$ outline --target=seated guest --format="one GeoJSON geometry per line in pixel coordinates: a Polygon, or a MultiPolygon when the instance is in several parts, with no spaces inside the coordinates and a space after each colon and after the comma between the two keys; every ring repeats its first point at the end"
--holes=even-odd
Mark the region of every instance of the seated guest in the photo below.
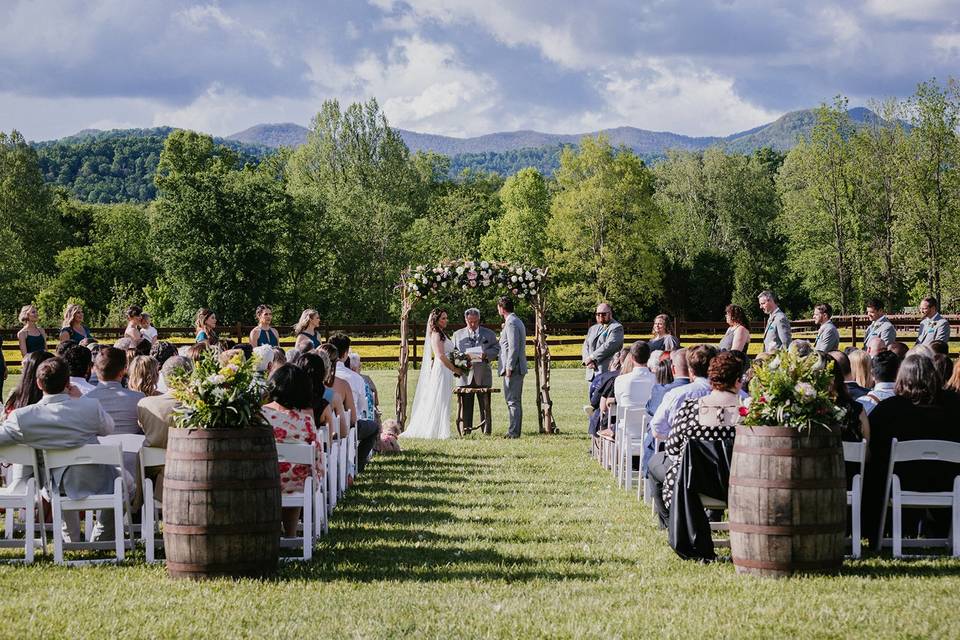
{"type": "Polygon", "coordinates": [[[885,351],[888,347],[881,337],[873,337],[865,343],[865,350],[868,355],[872,357],[881,352],[885,351]]]}
{"type": "Polygon", "coordinates": [[[729,327],[726,332],[718,347],[721,352],[728,351],[738,351],[745,355],[749,346],[750,338],[749,322],[743,308],[737,305],[729,304],[725,310],[725,320],[729,327]]]}
{"type": "Polygon", "coordinates": [[[8,372],[4,354],[2,350],[3,341],[1,336],[0,339],[0,401],[3,397],[3,390],[4,384],[8,376],[8,372]]]}
{"type": "MultiPolygon", "coordinates": [[[[957,428],[960,406],[957,397],[943,392],[941,380],[931,359],[917,354],[909,354],[900,365],[895,386],[895,396],[882,401],[871,413],[867,460],[863,480],[862,522],[864,535],[870,539],[874,547],[879,550],[881,540],[880,521],[884,506],[887,501],[886,486],[890,455],[891,441],[934,440],[960,441],[960,432],[957,428]]],[[[925,491],[952,491],[957,465],[926,461],[899,464],[895,470],[904,490],[925,491]]],[[[937,518],[926,522],[936,529],[941,523],[937,518]]],[[[933,512],[949,510],[929,510],[933,512]]]]}
{"type": "Polygon", "coordinates": [[[654,373],[657,385],[668,385],[674,381],[672,358],[668,357],[658,361],[654,373]]]}
{"type": "MultiPolygon", "coordinates": [[[[669,358],[672,354],[668,352],[666,353],[662,350],[652,350],[646,364],[647,368],[655,375],[661,360],[665,357],[669,358]]],[[[623,372],[626,373],[630,371],[626,370],[623,372]]]]}
{"type": "Polygon", "coordinates": [[[900,360],[893,351],[888,351],[878,354],[872,361],[872,373],[874,381],[874,386],[868,393],[856,400],[863,405],[868,416],[880,402],[895,395],[895,384],[900,364],[900,360]]]}
{"type": "Polygon", "coordinates": [[[899,341],[895,341],[888,346],[887,349],[895,353],[898,357],[901,363],[906,356],[909,350],[909,346],[904,343],[899,341]]]}
{"type": "Polygon", "coordinates": [[[338,350],[339,358],[336,364],[336,377],[347,382],[354,397],[354,403],[358,411],[355,415],[354,423],[357,427],[357,472],[362,472],[364,468],[375,443],[379,437],[380,426],[373,418],[372,411],[368,408],[364,382],[361,376],[350,370],[346,363],[349,357],[350,343],[350,338],[342,333],[333,336],[330,341],[338,350]]]}
{"type": "Polygon", "coordinates": [[[929,343],[930,348],[937,354],[941,354],[947,356],[949,355],[949,347],[948,343],[941,340],[936,340],[929,343]]]}
{"type": "Polygon", "coordinates": [[[944,389],[949,392],[960,393],[960,366],[954,366],[952,374],[945,384],[944,389]]]}
{"type": "Polygon", "coordinates": [[[36,351],[29,354],[23,359],[20,380],[7,399],[4,406],[4,418],[17,409],[37,403],[41,399],[43,394],[37,383],[37,371],[40,365],[47,360],[53,358],[54,354],[44,351],[36,351]]]}
{"type": "MultiPolygon", "coordinates": [[[[339,352],[336,347],[329,343],[325,343],[315,351],[307,353],[314,353],[322,358],[325,357],[326,377],[324,381],[324,389],[323,398],[330,403],[333,413],[339,418],[340,434],[331,434],[346,439],[350,427],[346,422],[346,411],[353,407],[351,415],[355,415],[355,407],[353,406],[352,395],[348,383],[336,377],[336,364],[339,352]]],[[[294,362],[299,362],[305,354],[299,356],[294,362]]]]}
{"type": "Polygon", "coordinates": [[[648,414],[652,417],[656,412],[665,394],[671,389],[689,384],[690,380],[688,372],[687,357],[687,351],[684,347],[672,352],[670,360],[672,371],[672,381],[668,383],[659,383],[655,385],[651,391],[651,395],[646,406],[648,414]]]}
{"type": "Polygon", "coordinates": [[[128,368],[128,389],[132,391],[138,391],[146,396],[152,396],[161,395],[157,389],[160,372],[156,360],[150,356],[139,355],[132,359],[128,368]]]}
{"type": "Polygon", "coordinates": [[[743,419],[739,413],[740,401],[739,394],[743,361],[738,353],[726,352],[718,355],[710,361],[707,377],[711,390],[703,397],[686,399],[680,404],[664,451],[654,455],[649,464],[648,472],[657,484],[658,490],[654,496],[661,522],[667,524],[675,483],[685,444],[693,440],[708,441],[734,439],[736,426],[743,419]]]}
{"type": "Polygon", "coordinates": [[[270,363],[274,360],[274,348],[269,345],[263,345],[253,348],[251,357],[256,357],[256,369],[257,373],[263,375],[267,378],[270,377],[266,373],[270,363]]]}
{"type": "Polygon", "coordinates": [[[271,356],[271,361],[267,363],[266,373],[267,377],[277,368],[287,362],[287,358],[283,348],[277,347],[272,349],[271,356]]]}
{"type": "Polygon", "coordinates": [[[610,421],[609,409],[615,402],[615,380],[620,376],[624,365],[629,357],[629,349],[622,349],[610,359],[607,370],[597,374],[590,382],[590,405],[593,409],[588,422],[588,433],[592,436],[600,435],[613,436],[613,430],[606,428],[610,421]]]}
{"type": "Polygon", "coordinates": [[[361,371],[362,364],[360,355],[354,351],[349,351],[349,366],[351,370],[362,378],[365,384],[366,395],[367,399],[367,405],[373,409],[368,412],[373,420],[379,421],[380,417],[379,398],[376,386],[372,379],[361,371]]]}
{"type": "Polygon", "coordinates": [[[133,347],[134,355],[133,357],[140,356],[149,356],[152,349],[153,343],[146,338],[142,338],[139,342],[135,343],[133,347]]]}
{"type": "Polygon", "coordinates": [[[142,321],[142,308],[136,305],[132,305],[126,311],[127,325],[124,332],[124,337],[128,338],[133,345],[137,345],[144,337],[140,328],[142,321]]]}
{"type": "MultiPolygon", "coordinates": [[[[851,395],[841,367],[831,358],[831,354],[824,354],[818,351],[819,367],[827,368],[832,362],[833,376],[830,389],[834,404],[846,411],[841,421],[841,436],[844,441],[857,442],[869,437],[869,425],[863,405],[856,401],[851,395]]],[[[853,473],[848,476],[852,478],[853,473]]]]}
{"type": "Polygon", "coordinates": [[[166,360],[178,354],[175,346],[169,342],[164,340],[159,340],[152,343],[149,355],[157,361],[159,367],[162,367],[166,360]]]}
{"type": "Polygon", "coordinates": [[[645,407],[650,398],[651,391],[656,384],[656,378],[647,365],[650,354],[650,344],[641,340],[633,343],[627,352],[625,372],[614,379],[614,396],[617,403],[624,406],[628,405],[640,407],[645,407]]]}
{"type": "Polygon", "coordinates": [[[813,348],[809,341],[800,339],[792,341],[789,350],[797,355],[801,357],[807,357],[813,352],[813,348]]]}
{"type": "Polygon", "coordinates": [[[75,346],[79,346],[77,342],[67,340],[57,344],[54,354],[58,357],[63,357],[66,352],[75,346]]]}
{"type": "Polygon", "coordinates": [[[36,351],[45,351],[47,347],[45,330],[38,326],[39,314],[37,308],[33,305],[27,305],[21,309],[18,317],[23,326],[17,334],[21,355],[25,356],[36,351]]]}
{"type": "Polygon", "coordinates": [[[933,359],[934,366],[940,376],[941,380],[948,381],[951,379],[953,373],[954,365],[953,363],[947,355],[940,353],[936,353],[933,359]]]}
{"type": "MultiPolygon", "coordinates": [[[[175,410],[182,405],[168,391],[161,395],[143,397],[137,404],[137,415],[138,423],[145,436],[144,446],[161,448],[165,449],[167,444],[168,430],[174,426],[174,420],[175,410]]],[[[193,369],[193,363],[190,359],[180,356],[174,356],[167,359],[162,368],[161,373],[165,378],[170,379],[178,375],[189,374],[193,369]]],[[[163,481],[163,468],[158,468],[145,469],[146,476],[153,480],[155,486],[154,494],[157,499],[162,499],[163,481]]]]}
{"type": "Polygon", "coordinates": [[[207,352],[210,350],[209,344],[206,342],[199,342],[187,348],[187,357],[195,363],[207,352]]]}
{"type": "Polygon", "coordinates": [[[401,433],[398,422],[394,419],[388,419],[383,422],[380,439],[375,446],[375,452],[383,454],[396,454],[401,452],[401,448],[398,439],[401,433]]]}
{"type": "Polygon", "coordinates": [[[152,324],[151,316],[144,311],[141,315],[141,333],[142,337],[148,339],[153,344],[158,341],[158,331],[152,324]]]}
{"type": "Polygon", "coordinates": [[[654,318],[652,336],[648,342],[650,351],[657,350],[672,352],[679,348],[679,341],[672,333],[672,318],[667,314],[663,313],[658,315],[654,318]]]}
{"type": "MultiPolygon", "coordinates": [[[[107,346],[95,341],[85,346],[90,350],[92,362],[95,362],[100,351],[107,346]]],[[[95,369],[91,372],[89,380],[90,384],[96,386],[99,382],[96,376],[96,371],[95,369]]]]}
{"type": "Polygon", "coordinates": [[[142,434],[137,417],[137,403],[146,396],[142,392],[123,388],[121,382],[128,370],[126,354],[118,348],[108,347],[99,352],[94,365],[100,383],[87,396],[98,400],[114,421],[116,434],[142,434]]]}
{"type": "Polygon", "coordinates": [[[686,353],[688,369],[693,378],[691,382],[685,385],[676,387],[665,394],[650,423],[651,431],[657,440],[666,440],[669,436],[676,417],[676,413],[684,401],[691,399],[697,399],[710,393],[711,387],[707,377],[710,362],[716,355],[716,349],[711,346],[701,344],[687,349],[686,353]]]}
{"type": "MultiPolygon", "coordinates": [[[[295,364],[307,374],[311,384],[310,408],[314,417],[314,424],[332,426],[332,417],[335,412],[339,416],[343,416],[342,403],[332,390],[327,388],[326,383],[330,378],[333,371],[326,353],[318,353],[308,352],[300,356],[295,364]]],[[[346,422],[341,420],[341,429],[339,434],[328,433],[330,440],[325,444],[329,447],[332,443],[333,436],[346,437],[348,432],[343,426],[346,422]]],[[[278,369],[287,363],[282,363],[276,368],[278,369]]]]}
{"type": "Polygon", "coordinates": [[[874,383],[871,372],[872,366],[872,358],[861,350],[854,350],[847,355],[850,362],[852,378],[861,387],[868,389],[872,387],[874,383]]]}
{"type": "Polygon", "coordinates": [[[85,395],[96,387],[89,382],[92,369],[92,355],[89,349],[78,345],[74,345],[66,350],[62,357],[67,364],[70,374],[70,386],[74,389],[81,395],[85,395]]]}
{"type": "Polygon", "coordinates": [[[200,308],[195,316],[196,343],[205,343],[209,346],[217,345],[219,340],[216,332],[217,318],[215,314],[212,310],[205,308],[200,308]]]}
{"type": "Polygon", "coordinates": [[[70,340],[79,344],[83,339],[92,339],[93,337],[89,331],[83,324],[84,316],[82,306],[75,304],[68,304],[65,309],[64,316],[64,323],[59,335],[59,342],[70,340]]]}
{"type": "Polygon", "coordinates": [[[296,337],[296,348],[300,348],[302,338],[309,340],[311,349],[317,349],[322,343],[321,337],[317,330],[320,324],[320,320],[319,313],[313,309],[305,309],[302,313],[300,318],[293,328],[293,332],[296,337]]]}
{"type": "MultiPolygon", "coordinates": [[[[69,368],[61,358],[49,357],[36,368],[36,383],[43,392],[39,402],[13,410],[0,425],[0,446],[12,444],[25,444],[37,449],[66,449],[99,442],[96,437],[112,434],[114,429],[113,421],[97,401],[86,397],[72,398],[65,392],[69,381],[69,368]]],[[[54,469],[53,478],[62,493],[71,499],[81,499],[93,494],[112,493],[117,471],[108,465],[84,465],[54,469]]],[[[107,540],[113,537],[113,511],[106,510],[98,515],[93,540],[107,540]]],[[[79,512],[71,511],[64,515],[65,534],[68,541],[80,541],[79,512]]],[[[34,472],[18,465],[14,472],[14,482],[32,477],[34,472]]]]}
{"type": "Polygon", "coordinates": [[[276,329],[272,327],[272,319],[273,315],[272,308],[266,305],[261,304],[256,308],[255,315],[258,325],[252,329],[249,335],[249,341],[250,345],[257,346],[267,345],[273,347],[279,347],[279,335],[276,329]]]}
{"type": "MultiPolygon", "coordinates": [[[[304,444],[311,444],[317,442],[317,434],[313,413],[310,409],[312,390],[310,376],[299,367],[291,364],[284,364],[275,371],[270,378],[269,393],[270,402],[262,407],[263,415],[272,428],[277,442],[304,444]]],[[[303,492],[305,480],[314,471],[304,465],[295,465],[285,462],[280,462],[280,479],[282,493],[303,492]]],[[[282,509],[282,518],[286,537],[296,537],[301,510],[298,506],[282,509]]],[[[322,457],[318,449],[314,465],[315,471],[322,475],[322,457]]]]}
{"type": "Polygon", "coordinates": [[[847,391],[852,399],[856,400],[866,394],[869,389],[861,386],[854,380],[850,360],[848,356],[842,352],[835,351],[828,354],[834,360],[835,364],[843,378],[847,391]]]}

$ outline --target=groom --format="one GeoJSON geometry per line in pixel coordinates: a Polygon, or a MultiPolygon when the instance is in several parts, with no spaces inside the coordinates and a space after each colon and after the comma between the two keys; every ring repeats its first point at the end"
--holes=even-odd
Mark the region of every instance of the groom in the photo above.
{"type": "MultiPolygon", "coordinates": [[[[464,317],[467,326],[455,332],[452,337],[454,346],[462,352],[470,356],[471,366],[467,374],[458,377],[458,385],[468,387],[490,388],[492,384],[492,373],[490,363],[500,355],[500,349],[496,334],[488,328],[480,326],[480,311],[475,308],[465,310],[464,317]]],[[[492,426],[491,397],[490,393],[479,394],[478,400],[480,417],[486,436],[491,433],[492,426]]],[[[469,393],[462,396],[464,430],[469,433],[473,428],[473,416],[474,394],[469,393]]]]}
{"type": "Polygon", "coordinates": [[[509,416],[509,428],[506,438],[519,438],[521,433],[522,412],[521,401],[523,382],[524,377],[527,372],[527,363],[525,353],[526,332],[523,323],[514,313],[514,302],[509,296],[501,296],[498,301],[498,313],[504,319],[499,341],[501,350],[499,360],[499,373],[503,380],[503,389],[509,416]]]}

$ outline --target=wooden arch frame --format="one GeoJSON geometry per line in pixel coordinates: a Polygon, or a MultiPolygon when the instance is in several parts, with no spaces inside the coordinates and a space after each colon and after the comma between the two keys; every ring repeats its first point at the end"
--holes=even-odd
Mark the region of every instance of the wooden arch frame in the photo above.
{"type": "Polygon", "coordinates": [[[494,288],[526,300],[534,310],[534,337],[539,433],[557,433],[550,394],[550,355],[547,339],[545,316],[546,307],[544,289],[547,283],[547,269],[494,261],[464,259],[439,263],[434,266],[422,265],[404,270],[399,286],[401,301],[400,329],[401,339],[396,397],[397,420],[403,430],[407,424],[407,383],[409,364],[409,316],[416,303],[445,288],[479,289],[494,288]]]}

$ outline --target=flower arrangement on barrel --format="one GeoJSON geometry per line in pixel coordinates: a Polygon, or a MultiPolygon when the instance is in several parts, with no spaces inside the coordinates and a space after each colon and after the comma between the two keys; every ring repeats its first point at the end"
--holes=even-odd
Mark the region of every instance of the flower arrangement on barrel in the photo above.
{"type": "Polygon", "coordinates": [[[501,287],[522,299],[531,300],[541,291],[546,277],[546,269],[512,264],[504,262],[494,262],[483,260],[462,259],[448,261],[436,266],[422,265],[408,269],[401,275],[401,286],[409,293],[418,298],[449,288],[465,290],[494,286],[501,287]]]}
{"type": "Polygon", "coordinates": [[[177,427],[190,429],[243,428],[267,426],[260,409],[267,382],[256,371],[256,356],[246,360],[239,351],[223,366],[212,356],[200,359],[192,373],[176,377],[171,380],[172,395],[181,405],[176,414],[174,422],[177,427]]]}

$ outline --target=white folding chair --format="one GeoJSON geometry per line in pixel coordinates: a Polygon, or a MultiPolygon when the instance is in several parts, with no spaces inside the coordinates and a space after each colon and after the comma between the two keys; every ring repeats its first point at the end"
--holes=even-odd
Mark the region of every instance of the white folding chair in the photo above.
{"type": "Polygon", "coordinates": [[[314,506],[313,515],[316,529],[315,536],[318,539],[329,531],[328,496],[329,492],[328,488],[329,466],[329,453],[327,444],[329,440],[329,428],[325,425],[319,425],[317,429],[318,447],[317,453],[320,458],[320,464],[323,471],[323,478],[318,478],[314,494],[314,506]]]}
{"type": "MultiPolygon", "coordinates": [[[[886,494],[892,507],[892,551],[895,558],[903,557],[903,546],[921,547],[952,546],[952,556],[960,556],[960,475],[955,476],[952,491],[927,492],[902,490],[899,476],[893,472],[897,462],[919,461],[960,463],[960,443],[935,440],[918,440],[899,442],[893,438],[891,443],[890,460],[888,472],[886,494]],[[904,541],[902,534],[902,507],[948,508],[952,510],[952,522],[950,538],[946,539],[927,538],[904,541]]],[[[879,536],[883,533],[887,508],[885,504],[881,520],[879,536]]]]}
{"type": "Polygon", "coordinates": [[[140,480],[143,491],[143,503],[141,511],[141,532],[145,547],[146,561],[150,563],[154,562],[156,545],[163,545],[163,536],[157,537],[157,526],[161,522],[160,515],[162,507],[162,500],[157,498],[153,481],[145,476],[148,468],[164,467],[166,449],[157,447],[145,447],[140,448],[140,480]]]}
{"type": "Polygon", "coordinates": [[[851,509],[851,557],[860,558],[862,554],[861,547],[861,514],[862,492],[862,481],[864,469],[866,452],[866,439],[859,442],[842,442],[845,462],[858,463],[860,472],[853,476],[851,490],[847,491],[847,504],[851,509]]]}
{"type": "Polygon", "coordinates": [[[349,457],[349,430],[353,427],[350,427],[352,420],[351,412],[345,409],[344,418],[348,426],[348,435],[340,440],[338,467],[339,471],[338,478],[338,496],[341,497],[347,492],[347,484],[349,457]]]}
{"type": "MultiPolygon", "coordinates": [[[[621,416],[617,423],[616,436],[619,451],[618,462],[619,469],[618,484],[628,490],[632,487],[633,473],[633,457],[642,455],[643,445],[643,438],[647,422],[647,413],[645,407],[640,406],[626,405],[622,411],[618,410],[621,416]]],[[[639,473],[638,474],[638,482],[640,482],[639,473]]]]}
{"type": "MultiPolygon", "coordinates": [[[[120,446],[123,454],[124,462],[124,467],[131,475],[128,480],[136,482],[140,474],[139,452],[145,440],[145,434],[112,434],[105,436],[98,436],[98,443],[105,445],[120,446]],[[128,465],[131,458],[135,458],[135,466],[131,469],[128,465]]],[[[93,511],[87,510],[85,518],[85,533],[88,541],[92,539],[93,523],[93,511]]],[[[131,492],[128,497],[132,505],[137,503],[135,498],[142,498],[134,484],[129,484],[131,492]]],[[[134,534],[141,533],[137,539],[142,539],[142,532],[138,530],[140,526],[133,524],[134,534]]]]}
{"type": "Polygon", "coordinates": [[[327,457],[328,466],[326,470],[327,474],[326,478],[327,492],[327,504],[328,516],[332,513],[337,504],[338,492],[339,464],[339,418],[335,413],[332,417],[330,426],[331,434],[329,449],[327,457]]]}
{"type": "Polygon", "coordinates": [[[22,480],[13,485],[0,488],[0,507],[6,510],[6,537],[0,541],[0,547],[11,548],[24,547],[24,563],[29,564],[33,562],[36,547],[41,550],[41,554],[45,553],[46,533],[44,522],[43,501],[38,497],[37,484],[40,477],[36,450],[26,445],[10,445],[0,448],[0,462],[7,464],[16,464],[32,468],[33,477],[22,480]],[[15,538],[15,512],[22,513],[24,536],[22,541],[15,538]],[[36,529],[39,522],[40,537],[36,538],[36,529]]]}
{"type": "Polygon", "coordinates": [[[310,469],[310,475],[304,479],[304,488],[302,492],[282,493],[282,507],[287,508],[297,507],[302,509],[302,535],[298,537],[281,536],[281,546],[288,547],[302,546],[302,559],[306,561],[311,559],[315,535],[315,524],[313,518],[313,508],[316,503],[314,492],[317,486],[316,464],[317,450],[315,444],[290,443],[280,442],[276,444],[279,461],[293,464],[308,465],[310,469]]]}
{"type": "MultiPolygon", "coordinates": [[[[129,490],[123,471],[123,458],[120,446],[98,444],[60,450],[43,450],[53,518],[54,562],[64,564],[63,551],[73,549],[108,549],[114,546],[116,553],[116,561],[123,561],[125,548],[134,546],[133,529],[130,520],[129,490]],[[108,494],[96,494],[75,500],[61,494],[61,488],[54,480],[54,470],[65,467],[75,467],[85,465],[105,465],[117,468],[118,476],[114,481],[113,492],[108,494]],[[111,509],[114,515],[114,540],[101,542],[87,541],[66,543],[63,539],[63,511],[98,510],[111,509]],[[129,534],[129,540],[125,540],[125,527],[129,534]]],[[[66,564],[81,564],[103,562],[96,560],[76,561],[66,564]]]]}
{"type": "MultiPolygon", "coordinates": [[[[728,508],[727,502],[700,493],[699,495],[703,508],[707,510],[715,510],[726,511],[728,508]]],[[[710,521],[710,526],[711,532],[720,531],[729,531],[729,521],[710,521]]],[[[712,537],[712,541],[715,547],[730,547],[730,542],[729,538],[722,538],[712,537]]]]}

